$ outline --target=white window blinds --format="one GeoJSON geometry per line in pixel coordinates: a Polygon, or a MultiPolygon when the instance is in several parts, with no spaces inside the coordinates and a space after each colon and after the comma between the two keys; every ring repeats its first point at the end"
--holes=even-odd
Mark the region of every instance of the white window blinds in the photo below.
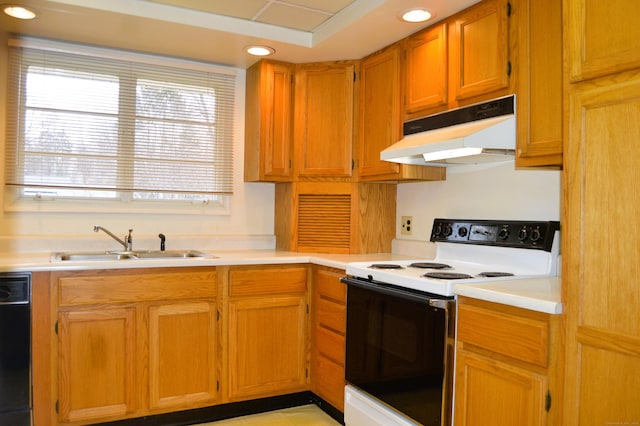
{"type": "Polygon", "coordinates": [[[9,73],[8,137],[6,157],[6,184],[35,192],[43,190],[62,197],[107,197],[120,193],[134,193],[133,198],[172,200],[195,194],[232,194],[233,133],[235,74],[227,72],[213,72],[128,60],[114,59],[113,55],[80,54],[60,49],[55,50],[10,46],[9,73]]]}

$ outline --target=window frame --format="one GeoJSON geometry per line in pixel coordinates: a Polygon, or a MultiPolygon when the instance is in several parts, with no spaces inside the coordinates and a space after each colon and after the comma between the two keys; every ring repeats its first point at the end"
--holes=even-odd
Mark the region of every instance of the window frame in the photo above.
{"type": "MultiPolygon", "coordinates": [[[[3,184],[4,198],[4,210],[10,212],[90,212],[113,213],[196,214],[230,214],[231,195],[211,194],[209,200],[150,200],[133,197],[132,192],[114,190],[116,198],[84,197],[48,197],[44,194],[31,196],[23,194],[25,187],[11,187],[3,184]]],[[[188,60],[141,53],[132,52],[26,37],[9,39],[9,47],[20,47],[46,50],[132,62],[141,65],[145,64],[222,74],[233,76],[235,81],[233,88],[233,110],[230,114],[233,121],[231,127],[233,136],[231,144],[232,156],[231,163],[235,170],[237,166],[236,156],[240,125],[239,120],[239,107],[244,105],[243,81],[239,81],[239,73],[235,68],[188,60]]],[[[233,186],[237,185],[237,174],[234,169],[232,178],[233,186]]],[[[7,110],[18,107],[8,102],[7,110]]],[[[17,96],[24,96],[23,91],[17,96]]],[[[15,114],[23,114],[16,110],[15,114]]],[[[22,139],[22,134],[16,136],[22,139]]]]}

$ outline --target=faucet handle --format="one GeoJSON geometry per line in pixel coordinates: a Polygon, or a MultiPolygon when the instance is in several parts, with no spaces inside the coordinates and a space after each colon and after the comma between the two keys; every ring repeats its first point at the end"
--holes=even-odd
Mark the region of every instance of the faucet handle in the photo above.
{"type": "Polygon", "coordinates": [[[164,234],[160,233],[158,236],[160,239],[160,251],[164,252],[165,250],[165,245],[166,237],[164,234]]]}
{"type": "Polygon", "coordinates": [[[133,229],[129,229],[128,231],[128,235],[126,237],[125,235],[126,249],[127,251],[131,251],[133,250],[132,245],[132,235],[133,229]]]}

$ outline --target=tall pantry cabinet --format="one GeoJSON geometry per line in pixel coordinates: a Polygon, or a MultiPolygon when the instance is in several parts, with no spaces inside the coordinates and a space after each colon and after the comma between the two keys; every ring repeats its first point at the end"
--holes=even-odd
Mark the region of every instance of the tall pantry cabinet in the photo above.
{"type": "Polygon", "coordinates": [[[608,2],[588,0],[563,0],[569,88],[569,118],[568,141],[565,150],[563,233],[563,279],[566,343],[564,418],[563,425],[637,424],[640,419],[640,374],[640,322],[637,315],[640,310],[640,287],[637,282],[640,269],[640,246],[637,241],[637,230],[640,226],[640,170],[637,164],[640,153],[640,29],[636,22],[640,14],[640,2],[633,0],[615,0],[608,2]]]}

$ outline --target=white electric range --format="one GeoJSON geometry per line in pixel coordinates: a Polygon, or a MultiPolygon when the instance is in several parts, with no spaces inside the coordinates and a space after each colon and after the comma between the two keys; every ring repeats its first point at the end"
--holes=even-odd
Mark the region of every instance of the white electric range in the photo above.
{"type": "Polygon", "coordinates": [[[463,284],[557,276],[559,252],[559,221],[513,221],[434,219],[430,240],[436,244],[435,258],[416,261],[361,262],[349,263],[346,269],[347,276],[341,280],[347,284],[346,376],[348,384],[345,389],[345,422],[347,426],[403,426],[420,424],[443,426],[452,424],[453,348],[456,306],[454,288],[457,283],[463,284]]]}
{"type": "Polygon", "coordinates": [[[436,254],[433,259],[405,261],[354,262],[347,265],[346,271],[348,275],[387,284],[445,296],[453,296],[455,284],[479,283],[493,281],[548,277],[557,275],[560,243],[559,242],[559,222],[503,221],[435,219],[430,240],[436,244],[436,254]]]}

